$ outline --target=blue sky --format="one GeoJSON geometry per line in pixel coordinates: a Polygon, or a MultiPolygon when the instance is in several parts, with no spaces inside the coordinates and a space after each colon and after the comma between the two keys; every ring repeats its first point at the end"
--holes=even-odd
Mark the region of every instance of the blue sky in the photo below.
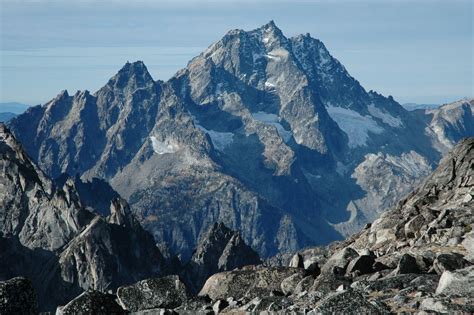
{"type": "Polygon", "coordinates": [[[367,90],[373,89],[385,95],[392,95],[400,102],[443,103],[474,95],[473,52],[473,0],[422,0],[416,1],[398,0],[356,0],[352,1],[310,0],[235,1],[185,0],[154,1],[148,0],[57,1],[49,0],[0,0],[1,21],[0,36],[0,102],[16,101],[31,104],[43,103],[54,97],[62,88],[73,92],[84,89],[94,91],[101,87],[126,61],[143,60],[154,78],[166,80],[186,64],[188,60],[220,38],[230,29],[238,28],[249,30],[260,26],[273,19],[287,37],[308,32],[314,37],[322,40],[330,51],[367,90]]]}

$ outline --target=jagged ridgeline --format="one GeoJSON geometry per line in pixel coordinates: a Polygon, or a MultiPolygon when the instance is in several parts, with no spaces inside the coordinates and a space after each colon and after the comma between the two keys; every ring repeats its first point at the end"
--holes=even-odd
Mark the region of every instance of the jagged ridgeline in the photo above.
{"type": "MultiPolygon", "coordinates": [[[[32,282],[38,296],[41,310],[54,310],[58,304],[64,304],[84,290],[91,289],[103,291],[114,290],[119,286],[146,278],[164,274],[170,269],[167,262],[155,244],[153,237],[145,231],[131,214],[128,204],[121,198],[113,199],[110,205],[110,213],[105,217],[85,208],[72,179],[67,179],[61,187],[49,178],[31,162],[21,146],[5,126],[0,123],[0,168],[2,172],[0,178],[0,279],[4,280],[16,276],[28,277],[32,282]]],[[[0,313],[9,314],[9,305],[13,301],[8,295],[8,284],[1,292],[0,313]]]]}
{"type": "Polygon", "coordinates": [[[233,30],[189,62],[187,66],[166,82],[153,80],[142,62],[127,63],[106,85],[93,94],[83,91],[70,95],[65,91],[43,106],[34,107],[9,122],[9,126],[34,162],[50,177],[56,178],[64,173],[87,182],[97,178],[109,183],[130,205],[131,210],[145,229],[152,233],[157,243],[185,259],[190,257],[199,240],[214,222],[222,222],[231,229],[239,231],[243,240],[265,257],[343,238],[357,231],[408,192],[419,179],[427,175],[445,152],[459,139],[472,133],[472,121],[472,101],[457,105],[459,115],[447,121],[443,113],[436,114],[408,112],[393,99],[364,89],[329,52],[322,42],[307,34],[289,38],[271,22],[253,31],[233,30]]]}
{"type": "MultiPolygon", "coordinates": [[[[184,267],[177,258],[163,256],[151,235],[142,228],[131,212],[127,202],[113,194],[108,194],[109,210],[105,214],[103,208],[87,207],[83,197],[89,202],[89,188],[103,187],[96,182],[90,183],[63,177],[56,181],[51,180],[32,162],[6,126],[0,123],[0,167],[3,171],[0,177],[0,280],[11,280],[0,283],[0,314],[34,314],[38,309],[42,311],[54,311],[58,305],[64,305],[84,291],[93,290],[93,293],[82,295],[75,310],[64,314],[91,313],[102,312],[109,313],[124,310],[114,302],[115,298],[99,292],[116,292],[119,287],[129,285],[141,280],[160,277],[170,274],[179,274],[189,289],[182,285],[185,297],[200,290],[207,278],[214,273],[261,262],[257,253],[245,244],[238,233],[230,230],[222,224],[216,224],[205,234],[190,261],[184,267]],[[95,310],[81,310],[82,304],[86,305],[92,300],[104,308],[95,310]]],[[[131,289],[123,288],[120,293],[124,300],[125,309],[130,309],[129,303],[138,303],[133,295],[129,298],[131,289]]],[[[169,277],[171,285],[179,279],[177,275],[169,277]]],[[[183,301],[177,304],[162,304],[163,307],[179,306],[183,301]]],[[[98,205],[105,204],[105,200],[99,200],[98,205]]]]}

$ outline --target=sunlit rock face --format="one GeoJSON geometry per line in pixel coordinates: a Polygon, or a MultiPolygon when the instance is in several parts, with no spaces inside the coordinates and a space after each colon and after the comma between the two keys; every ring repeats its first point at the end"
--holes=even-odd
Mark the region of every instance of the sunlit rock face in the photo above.
{"type": "MultiPolygon", "coordinates": [[[[311,245],[328,243],[357,231],[367,222],[375,218],[404,194],[437,163],[442,153],[429,122],[426,117],[404,109],[391,97],[385,97],[372,91],[367,92],[328,51],[322,42],[307,34],[289,38],[272,22],[252,31],[233,30],[190,61],[188,65],[167,82],[153,80],[142,62],[128,63],[96,93],[79,92],[72,96],[64,91],[45,105],[32,108],[9,123],[14,133],[24,145],[27,152],[46,174],[56,177],[64,172],[90,182],[96,176],[106,181],[130,203],[131,209],[145,229],[151,232],[159,245],[168,246],[171,252],[189,258],[199,239],[216,222],[222,222],[231,229],[238,230],[243,240],[263,257],[311,245]]],[[[473,131],[467,127],[455,129],[466,136],[473,131]]]]}

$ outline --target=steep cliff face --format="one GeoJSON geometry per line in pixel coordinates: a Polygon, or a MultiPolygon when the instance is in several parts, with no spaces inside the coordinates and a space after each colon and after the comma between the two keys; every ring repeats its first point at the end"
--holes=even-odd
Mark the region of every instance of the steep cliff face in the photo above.
{"type": "MultiPolygon", "coordinates": [[[[226,137],[227,145],[216,147],[225,169],[275,205],[289,212],[296,222],[309,220],[312,225],[328,220],[338,232],[348,235],[360,228],[412,187],[416,179],[429,173],[432,163],[440,156],[430,145],[430,138],[425,134],[423,121],[410,114],[391,98],[386,98],[372,91],[367,92],[328,51],[322,42],[307,35],[288,38],[271,22],[253,31],[233,30],[194,59],[171,80],[177,87],[199,127],[213,139],[217,139],[217,135],[226,137]],[[402,186],[387,184],[377,170],[378,164],[371,163],[369,153],[381,156],[387,168],[393,170],[389,183],[403,182],[402,186]],[[374,176],[367,176],[356,169],[362,164],[374,176]],[[393,195],[384,197],[383,190],[390,190],[393,195]],[[259,142],[252,141],[251,136],[257,137],[259,142]],[[378,180],[384,187],[376,188],[378,180]]],[[[317,232],[308,227],[298,226],[311,238],[317,232]]],[[[313,238],[312,242],[325,242],[313,238]]]]}
{"type": "Polygon", "coordinates": [[[433,137],[435,147],[440,151],[444,153],[450,150],[457,142],[463,138],[474,134],[474,99],[465,99],[444,105],[433,109],[419,110],[418,113],[423,116],[429,121],[429,125],[425,131],[433,137]]]}
{"type": "MultiPolygon", "coordinates": [[[[294,290],[288,301],[283,301],[287,310],[294,310],[299,308],[314,309],[323,312],[357,312],[396,313],[405,312],[414,313],[422,311],[431,312],[472,312],[474,297],[474,236],[472,230],[474,226],[474,138],[470,137],[461,141],[445,156],[436,169],[415,189],[361,232],[354,235],[342,242],[336,242],[327,247],[309,248],[296,253],[289,265],[298,260],[306,269],[317,264],[321,267],[319,276],[304,278],[293,284],[294,290]],[[380,307],[371,310],[365,308],[380,307]]],[[[206,293],[217,289],[221,292],[232,292],[233,288],[225,281],[237,276],[238,272],[217,274],[206,283],[206,293]]],[[[291,255],[282,260],[289,263],[291,255]]],[[[266,299],[259,296],[260,301],[266,299]]]]}
{"type": "Polygon", "coordinates": [[[465,237],[473,223],[474,199],[474,138],[468,138],[461,141],[440,163],[435,172],[428,176],[419,187],[398,203],[397,207],[381,215],[381,217],[374,221],[370,228],[355,239],[355,245],[368,247],[381,248],[385,251],[394,253],[402,248],[409,247],[413,248],[422,247],[428,244],[441,247],[457,246],[459,242],[465,237]]]}
{"type": "Polygon", "coordinates": [[[3,171],[1,175],[0,205],[1,213],[1,227],[3,235],[16,235],[23,244],[31,249],[38,248],[53,251],[59,249],[72,239],[91,219],[93,215],[87,212],[80,211],[81,205],[71,181],[67,181],[62,188],[56,188],[53,183],[32,163],[20,145],[5,126],[0,124],[0,139],[1,167],[3,171]]]}
{"type": "Polygon", "coordinates": [[[222,223],[215,223],[212,227],[204,236],[200,241],[192,256],[190,261],[184,267],[188,286],[195,292],[199,291],[206,280],[213,274],[223,271],[227,271],[249,265],[257,265],[261,263],[259,256],[256,252],[243,241],[238,232],[233,231],[229,229],[222,223]]]}
{"type": "Polygon", "coordinates": [[[167,268],[165,260],[156,246],[153,237],[142,229],[137,220],[132,215],[128,205],[123,199],[115,199],[111,206],[111,214],[106,218],[97,216],[77,235],[64,247],[59,255],[59,262],[62,277],[65,281],[78,284],[83,289],[92,289],[101,291],[114,290],[121,285],[132,283],[144,278],[165,273],[167,268]]]}
{"type": "MultiPolygon", "coordinates": [[[[264,256],[291,251],[308,245],[323,244],[358,231],[365,223],[374,219],[430,171],[444,151],[439,148],[426,118],[405,110],[393,99],[364,89],[329,52],[323,43],[307,34],[288,38],[271,22],[253,31],[233,30],[194,59],[167,82],[153,81],[142,62],[128,63],[102,88],[94,94],[79,92],[72,97],[65,92],[43,106],[35,107],[8,123],[31,157],[49,176],[56,177],[63,172],[88,182],[98,178],[109,182],[114,189],[129,202],[133,213],[160,245],[168,244],[172,252],[189,259],[197,242],[217,220],[240,232],[242,239],[264,256]]],[[[472,130],[461,126],[469,120],[461,120],[456,130],[467,136],[472,130]]]]}
{"type": "Polygon", "coordinates": [[[0,167],[3,171],[0,175],[0,199],[1,237],[0,244],[1,268],[0,277],[4,280],[16,276],[27,276],[33,280],[33,284],[38,292],[40,309],[45,310],[69,300],[83,290],[92,289],[103,291],[113,290],[121,285],[131,283],[143,278],[166,273],[167,263],[156,246],[153,237],[143,229],[131,213],[128,204],[122,199],[115,199],[110,206],[110,216],[103,217],[87,210],[83,206],[73,180],[67,178],[62,187],[58,187],[34,165],[5,125],[0,124],[0,167]]]}

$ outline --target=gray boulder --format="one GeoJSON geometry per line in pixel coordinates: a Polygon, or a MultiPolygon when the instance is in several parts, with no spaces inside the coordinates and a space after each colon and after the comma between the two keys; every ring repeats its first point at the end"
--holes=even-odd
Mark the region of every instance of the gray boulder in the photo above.
{"type": "Polygon", "coordinates": [[[263,314],[268,313],[272,314],[277,312],[281,312],[286,309],[292,304],[290,300],[286,297],[278,296],[266,296],[264,297],[256,297],[246,304],[238,309],[238,311],[243,312],[246,314],[263,314]]]}
{"type": "Polygon", "coordinates": [[[344,270],[345,270],[348,265],[350,261],[359,256],[359,255],[356,250],[350,247],[346,247],[332,255],[323,266],[321,270],[321,272],[326,272],[334,269],[334,267],[338,267],[344,270]]]}
{"type": "Polygon", "coordinates": [[[425,224],[425,220],[423,216],[421,215],[417,215],[406,223],[404,227],[404,231],[406,238],[414,238],[420,235],[421,231],[421,227],[425,224]]]}
{"type": "Polygon", "coordinates": [[[23,314],[21,315],[38,314],[36,295],[31,282],[27,278],[17,277],[9,280],[0,282],[0,314],[23,314]]]}
{"type": "Polygon", "coordinates": [[[56,311],[56,315],[87,315],[91,314],[100,315],[124,315],[128,313],[119,305],[117,303],[114,295],[104,293],[90,290],[84,292],[64,306],[60,306],[56,311]]]}
{"type": "Polygon", "coordinates": [[[300,273],[296,273],[284,279],[281,283],[281,290],[285,295],[289,295],[292,294],[295,290],[299,282],[302,281],[305,275],[300,273]]]}
{"type": "Polygon", "coordinates": [[[318,291],[324,293],[328,293],[336,289],[342,284],[346,285],[350,284],[350,280],[345,277],[345,272],[346,268],[352,259],[358,257],[358,253],[353,248],[347,247],[338,251],[331,256],[321,268],[321,273],[316,279],[311,289],[313,291],[318,291]]]}
{"type": "Polygon", "coordinates": [[[298,253],[296,253],[292,258],[288,266],[294,268],[304,268],[304,264],[303,257],[298,253]]]}
{"type": "Polygon", "coordinates": [[[378,291],[384,291],[392,289],[400,290],[406,288],[410,286],[410,282],[420,276],[416,274],[402,274],[400,275],[393,275],[384,277],[374,280],[369,280],[371,281],[364,280],[353,282],[351,285],[352,288],[367,292],[378,291]]]}
{"type": "Polygon", "coordinates": [[[133,312],[138,311],[157,308],[170,308],[170,309],[178,307],[187,301],[189,297],[185,285],[179,280],[178,276],[172,276],[143,280],[132,285],[118,288],[117,293],[118,300],[121,306],[125,309],[133,312]]]}
{"type": "Polygon", "coordinates": [[[313,284],[314,282],[314,277],[312,276],[307,276],[301,280],[296,286],[293,292],[294,295],[297,295],[309,290],[313,284]]]}
{"type": "Polygon", "coordinates": [[[437,295],[453,295],[457,296],[461,295],[466,296],[474,296],[474,265],[466,268],[453,271],[446,271],[442,274],[437,287],[436,292],[437,295]]]}
{"type": "Polygon", "coordinates": [[[453,300],[448,297],[430,297],[425,299],[420,303],[419,309],[423,311],[447,314],[472,314],[474,311],[474,300],[467,298],[460,298],[453,300]]]}
{"type": "Polygon", "coordinates": [[[330,294],[322,299],[318,302],[314,311],[315,313],[330,314],[340,314],[344,313],[349,314],[374,314],[389,313],[385,309],[371,303],[358,291],[349,289],[344,291],[330,294]]]}
{"type": "Polygon", "coordinates": [[[467,253],[467,258],[473,262],[474,262],[474,232],[469,232],[471,233],[466,234],[464,239],[462,243],[462,245],[465,249],[467,253]]]}
{"type": "Polygon", "coordinates": [[[436,287],[439,281],[440,277],[436,274],[423,274],[421,275],[420,275],[416,278],[410,281],[408,285],[407,284],[407,288],[411,288],[413,292],[424,293],[428,293],[432,294],[435,293],[436,287]]]}
{"type": "Polygon", "coordinates": [[[306,272],[302,269],[283,267],[252,267],[233,271],[218,273],[209,278],[199,293],[199,296],[208,296],[213,300],[224,299],[228,297],[232,297],[237,300],[246,297],[252,298],[265,296],[269,296],[275,292],[281,291],[281,284],[283,280],[295,274],[299,274],[303,275],[306,272]]]}

